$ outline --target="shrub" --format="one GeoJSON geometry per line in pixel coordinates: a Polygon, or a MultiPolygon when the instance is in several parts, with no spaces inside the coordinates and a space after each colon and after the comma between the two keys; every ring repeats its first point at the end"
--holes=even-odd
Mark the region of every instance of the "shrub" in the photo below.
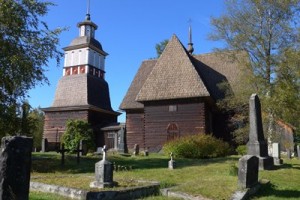
{"type": "Polygon", "coordinates": [[[87,144],[88,149],[90,149],[94,148],[95,144],[94,143],[94,138],[93,131],[87,121],[79,120],[68,120],[66,127],[67,127],[65,132],[62,137],[62,141],[64,144],[66,149],[68,149],[72,154],[77,148],[78,143],[79,145],[80,140],[85,140],[87,144]]]}
{"type": "Polygon", "coordinates": [[[196,135],[192,135],[179,138],[169,142],[165,144],[163,148],[164,151],[168,156],[172,151],[175,156],[179,157],[190,158],[209,158],[220,157],[228,155],[230,151],[230,148],[228,144],[221,140],[216,138],[211,135],[202,134],[198,134],[196,135]]]}
{"type": "Polygon", "coordinates": [[[236,148],[236,153],[237,151],[238,155],[241,155],[242,156],[247,154],[247,149],[246,145],[241,145],[236,148]]]}

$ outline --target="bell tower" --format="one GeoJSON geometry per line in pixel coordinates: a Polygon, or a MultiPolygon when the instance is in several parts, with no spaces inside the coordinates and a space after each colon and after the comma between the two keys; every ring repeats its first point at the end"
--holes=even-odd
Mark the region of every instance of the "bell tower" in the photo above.
{"type": "Polygon", "coordinates": [[[70,119],[76,119],[85,120],[90,123],[94,131],[95,137],[95,142],[97,146],[102,146],[104,141],[104,136],[100,129],[109,124],[117,122],[117,118],[120,113],[114,111],[111,107],[108,84],[105,80],[105,59],[108,54],[104,51],[100,42],[95,37],[95,32],[99,27],[91,21],[91,17],[89,11],[89,0],[88,2],[88,10],[84,21],[78,23],[77,26],[79,29],[79,36],[72,40],[69,46],[63,48],[65,53],[64,58],[63,75],[57,85],[54,100],[52,106],[42,109],[45,113],[45,118],[43,138],[48,140],[48,150],[54,150],[59,146],[60,139],[66,128],[66,122],[70,119]]]}

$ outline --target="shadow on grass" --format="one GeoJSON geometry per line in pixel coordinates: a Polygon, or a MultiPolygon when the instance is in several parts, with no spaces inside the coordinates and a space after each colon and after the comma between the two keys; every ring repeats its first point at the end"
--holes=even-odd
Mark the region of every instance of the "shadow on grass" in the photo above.
{"type": "Polygon", "coordinates": [[[279,197],[284,199],[295,198],[299,198],[300,196],[300,191],[294,190],[277,190],[275,185],[274,185],[271,183],[266,183],[268,184],[263,184],[259,191],[258,192],[253,198],[257,198],[261,197],[272,196],[279,197]]]}
{"type": "MultiPolygon", "coordinates": [[[[42,173],[51,173],[55,172],[74,173],[94,173],[95,169],[95,163],[101,160],[101,156],[86,157],[86,156],[80,158],[80,162],[81,163],[77,164],[75,155],[71,155],[69,154],[65,156],[65,163],[63,167],[61,164],[61,155],[54,153],[52,154],[34,154],[32,160],[32,171],[42,173]]],[[[108,160],[117,166],[125,167],[128,169],[147,169],[168,168],[168,162],[170,159],[162,155],[155,155],[146,157],[142,156],[131,157],[118,155],[109,155],[108,160]]],[[[175,159],[177,168],[182,168],[192,166],[203,166],[211,164],[219,163],[223,163],[228,161],[233,162],[237,162],[238,158],[236,157],[224,157],[226,158],[202,159],[180,159],[182,158],[175,159]]]]}
{"type": "Polygon", "coordinates": [[[285,163],[279,166],[274,166],[274,168],[272,170],[288,169],[293,169],[300,170],[300,165],[296,164],[291,164],[285,163]]]}

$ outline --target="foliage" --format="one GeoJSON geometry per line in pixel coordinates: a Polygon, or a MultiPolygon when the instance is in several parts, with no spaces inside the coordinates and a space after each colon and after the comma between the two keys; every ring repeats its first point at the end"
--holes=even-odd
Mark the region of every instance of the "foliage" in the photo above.
{"type": "MultiPolygon", "coordinates": [[[[217,18],[212,18],[211,23],[215,31],[209,36],[213,40],[220,40],[224,41],[226,45],[225,50],[235,50],[231,52],[245,51],[251,60],[243,65],[250,69],[248,73],[250,77],[242,76],[241,85],[251,85],[251,93],[257,93],[261,99],[262,105],[262,110],[268,114],[269,126],[267,129],[268,133],[272,133],[271,125],[276,118],[290,123],[295,126],[300,123],[291,115],[299,113],[299,88],[295,87],[299,82],[300,76],[298,72],[292,73],[285,67],[300,58],[296,54],[295,50],[299,49],[299,20],[300,0],[275,1],[271,0],[260,1],[242,0],[227,0],[225,13],[217,18]],[[288,56],[286,52],[292,51],[295,51],[288,56]],[[280,75],[288,73],[288,77],[280,75]],[[292,62],[285,62],[288,60],[292,62]]],[[[244,96],[242,86],[238,92],[234,91],[234,95],[227,95],[225,104],[222,101],[223,109],[233,113],[231,121],[235,121],[239,117],[238,123],[242,122],[247,123],[246,116],[244,112],[239,113],[239,102],[242,109],[247,103],[250,95],[244,96]],[[226,102],[233,102],[231,105],[226,102]]],[[[248,130],[243,133],[248,135],[248,130]]],[[[243,125],[239,128],[245,128],[243,125]]]]}
{"type": "Polygon", "coordinates": [[[157,57],[158,59],[164,50],[169,41],[169,40],[166,39],[164,40],[159,43],[155,45],[156,53],[157,53],[157,57]]]}
{"type": "Polygon", "coordinates": [[[169,142],[167,143],[163,146],[163,150],[166,154],[170,154],[172,152],[175,156],[179,157],[188,158],[209,158],[220,157],[228,155],[230,150],[229,145],[223,141],[216,138],[211,135],[202,134],[198,134],[196,135],[186,136],[169,142]]]}
{"type": "Polygon", "coordinates": [[[36,108],[32,110],[31,110],[28,115],[28,119],[27,120],[29,129],[28,136],[33,137],[33,146],[38,149],[41,149],[41,144],[43,136],[44,120],[44,113],[39,109],[41,108],[36,108]]]}
{"type": "Polygon", "coordinates": [[[58,29],[50,30],[45,22],[41,21],[40,18],[46,15],[48,11],[48,7],[53,5],[52,3],[36,0],[0,0],[0,86],[0,129],[5,131],[1,134],[17,134],[18,124],[18,117],[20,114],[22,102],[28,91],[37,85],[48,81],[44,73],[49,59],[56,59],[57,65],[62,54],[57,48],[59,41],[58,36],[63,29],[58,29]]]}
{"type": "Polygon", "coordinates": [[[237,154],[243,156],[247,154],[247,146],[245,145],[240,145],[236,148],[236,152],[239,153],[237,154]]]}
{"type": "Polygon", "coordinates": [[[78,145],[80,141],[81,140],[85,140],[89,149],[94,149],[95,145],[94,140],[94,135],[90,125],[87,121],[79,120],[68,120],[66,126],[66,130],[63,135],[62,137],[62,141],[65,145],[66,149],[70,150],[71,153],[77,150],[78,145]]]}

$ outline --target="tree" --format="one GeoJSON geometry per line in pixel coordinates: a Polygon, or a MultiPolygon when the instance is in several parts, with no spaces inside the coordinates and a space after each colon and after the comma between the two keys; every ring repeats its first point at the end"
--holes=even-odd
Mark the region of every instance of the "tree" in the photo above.
{"type": "MultiPolygon", "coordinates": [[[[20,114],[20,109],[22,102],[26,96],[28,90],[36,86],[37,84],[48,83],[47,77],[45,76],[44,71],[49,59],[56,59],[58,65],[62,54],[57,48],[59,41],[58,36],[63,29],[50,30],[45,22],[38,19],[46,15],[48,11],[48,7],[53,5],[52,3],[36,0],[0,0],[0,85],[0,124],[1,130],[11,129],[7,125],[6,121],[13,123],[20,114]]],[[[7,134],[17,134],[15,133],[9,132],[13,130],[9,130],[4,132],[7,134]]]]}
{"type": "Polygon", "coordinates": [[[43,111],[40,110],[40,108],[35,108],[29,112],[27,120],[28,124],[29,130],[28,136],[33,137],[33,146],[38,149],[41,149],[41,145],[43,136],[44,120],[44,115],[43,111]]]}
{"type": "Polygon", "coordinates": [[[156,53],[157,53],[157,57],[158,59],[164,50],[169,41],[169,40],[166,39],[164,40],[159,43],[155,45],[156,53]]]}
{"type": "Polygon", "coordinates": [[[70,150],[70,152],[74,152],[77,148],[78,143],[79,145],[80,140],[85,140],[87,143],[88,149],[93,149],[95,145],[93,131],[91,127],[87,121],[79,120],[68,120],[66,126],[66,130],[62,137],[62,141],[65,145],[66,148],[70,150]]]}
{"type": "MultiPolygon", "coordinates": [[[[299,45],[299,16],[300,0],[275,1],[271,0],[228,0],[226,3],[226,10],[224,14],[217,18],[212,18],[211,23],[215,30],[209,37],[214,40],[223,40],[227,46],[224,49],[243,51],[248,53],[250,60],[249,65],[252,73],[251,82],[254,84],[253,91],[259,94],[262,101],[264,111],[269,114],[269,121],[272,122],[273,118],[282,116],[276,116],[277,112],[272,102],[275,97],[276,84],[280,83],[281,76],[278,76],[279,64],[281,63],[282,55],[287,49],[296,49],[299,45]]],[[[294,106],[291,103],[289,107],[294,106]]],[[[247,102],[248,98],[243,101],[247,102]]],[[[285,109],[283,106],[281,110],[285,109]]]]}

